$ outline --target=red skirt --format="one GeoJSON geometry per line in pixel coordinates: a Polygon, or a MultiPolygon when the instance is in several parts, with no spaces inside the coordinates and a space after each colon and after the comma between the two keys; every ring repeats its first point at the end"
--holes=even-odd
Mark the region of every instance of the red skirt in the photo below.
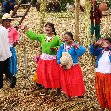
{"type": "Polygon", "coordinates": [[[41,84],[46,88],[54,88],[52,89],[56,88],[60,88],[60,71],[59,73],[60,69],[60,68],[56,61],[57,60],[44,60],[40,59],[38,62],[37,73],[38,79],[38,83],[41,84]]]}
{"type": "Polygon", "coordinates": [[[62,89],[66,94],[68,96],[82,96],[85,92],[85,88],[84,84],[83,77],[81,69],[79,65],[76,65],[71,68],[72,69],[64,70],[62,67],[61,70],[61,77],[60,75],[61,81],[61,85],[62,89]]]}
{"type": "Polygon", "coordinates": [[[95,84],[96,92],[99,104],[100,104],[101,108],[106,108],[111,110],[111,74],[105,74],[97,72],[96,73],[96,79],[95,84]]]}

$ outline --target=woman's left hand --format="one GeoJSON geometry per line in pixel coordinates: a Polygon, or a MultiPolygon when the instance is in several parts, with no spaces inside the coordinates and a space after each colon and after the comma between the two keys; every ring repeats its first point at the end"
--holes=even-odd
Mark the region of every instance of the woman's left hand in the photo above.
{"type": "Polygon", "coordinates": [[[19,27],[23,32],[24,34],[28,29],[29,31],[29,27],[25,26],[21,26],[19,27]]]}

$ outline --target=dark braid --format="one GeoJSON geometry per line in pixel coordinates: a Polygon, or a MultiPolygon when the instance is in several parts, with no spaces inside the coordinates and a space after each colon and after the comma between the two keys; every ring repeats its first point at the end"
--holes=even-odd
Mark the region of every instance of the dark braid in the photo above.
{"type": "Polygon", "coordinates": [[[54,27],[53,29],[54,35],[57,35],[54,27]]]}

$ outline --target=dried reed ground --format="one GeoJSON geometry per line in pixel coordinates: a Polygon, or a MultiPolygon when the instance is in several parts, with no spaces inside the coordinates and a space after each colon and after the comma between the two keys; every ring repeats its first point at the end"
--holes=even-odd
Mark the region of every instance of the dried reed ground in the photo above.
{"type": "MultiPolygon", "coordinates": [[[[66,98],[64,93],[59,97],[54,97],[53,95],[55,92],[55,90],[50,91],[50,95],[46,97],[45,98],[43,94],[43,90],[37,90],[33,91],[35,85],[32,81],[33,76],[35,72],[36,67],[34,61],[33,63],[33,58],[38,51],[40,49],[37,47],[41,45],[38,42],[30,40],[20,31],[20,45],[16,46],[17,52],[19,69],[17,77],[17,83],[16,88],[12,89],[9,88],[9,84],[5,79],[4,82],[4,88],[0,90],[0,111],[99,111],[99,106],[96,98],[94,86],[94,77],[95,79],[94,68],[92,62],[92,58],[87,50],[86,54],[80,58],[80,62],[83,72],[84,79],[86,88],[86,93],[84,97],[85,98],[73,98],[73,101],[69,102],[65,102],[66,98]],[[24,67],[24,47],[26,47],[27,66],[27,70],[28,80],[26,77],[24,67]]],[[[57,15],[56,17],[51,15],[52,14],[46,15],[45,19],[44,20],[45,22],[49,21],[54,23],[56,28],[57,33],[60,34],[67,30],[68,31],[70,31],[74,33],[74,23],[75,23],[73,15],[73,14],[68,13],[69,18],[59,18],[57,15]]],[[[36,32],[39,32],[40,26],[39,21],[40,23],[40,13],[36,12],[35,8],[31,8],[31,9],[23,23],[23,24],[27,24],[29,28],[36,32]]],[[[83,42],[85,46],[87,46],[87,42],[84,36],[84,18],[83,14],[81,14],[80,21],[80,35],[82,35],[81,41],[83,42]]],[[[102,19],[102,32],[105,32],[110,30],[110,24],[111,16],[109,16],[102,19]]],[[[67,14],[63,13],[65,14],[57,14],[60,16],[67,16],[67,14]]],[[[17,24],[17,19],[15,22],[14,20],[14,24],[17,24]]],[[[21,13],[24,11],[22,10],[19,12],[21,13]]]]}

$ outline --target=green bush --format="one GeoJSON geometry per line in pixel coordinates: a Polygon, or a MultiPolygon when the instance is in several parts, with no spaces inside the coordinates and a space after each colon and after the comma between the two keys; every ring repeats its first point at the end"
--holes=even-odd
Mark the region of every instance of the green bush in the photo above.
{"type": "Polygon", "coordinates": [[[69,4],[72,5],[74,4],[74,0],[60,0],[61,8],[61,10],[65,11],[66,10],[66,6],[68,2],[69,4]]]}

